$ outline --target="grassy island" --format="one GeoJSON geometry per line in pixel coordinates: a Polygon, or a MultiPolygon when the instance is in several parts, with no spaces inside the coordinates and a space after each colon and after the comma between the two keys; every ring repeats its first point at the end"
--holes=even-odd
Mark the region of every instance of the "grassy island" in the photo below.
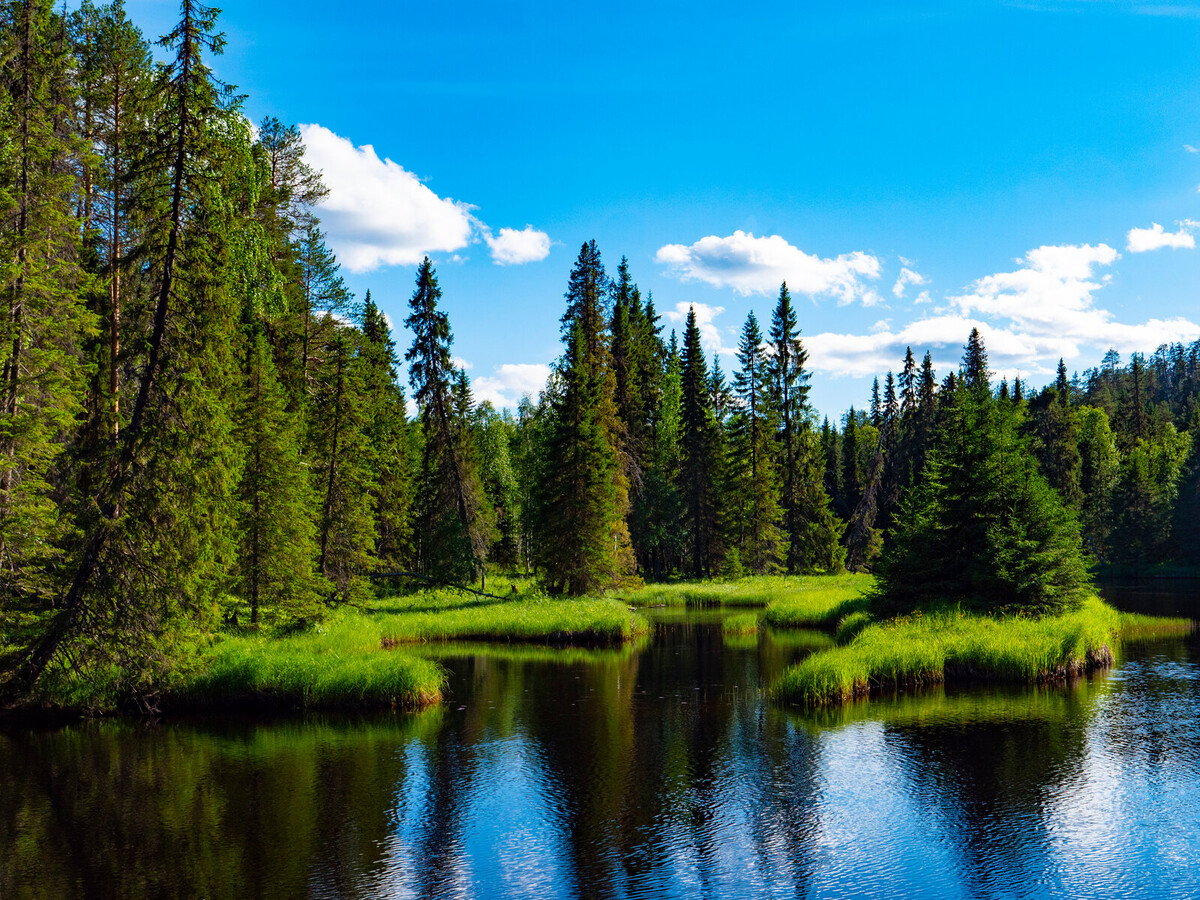
{"type": "Polygon", "coordinates": [[[843,701],[868,694],[873,690],[963,680],[983,680],[1033,683],[1060,680],[1112,664],[1119,641],[1191,632],[1193,625],[1189,620],[1160,618],[1119,612],[1096,598],[1090,598],[1076,610],[1058,615],[1038,617],[1020,615],[998,616],[965,612],[955,607],[870,622],[843,645],[813,654],[786,671],[773,687],[773,695],[782,701],[800,704],[818,704],[843,701]]]}

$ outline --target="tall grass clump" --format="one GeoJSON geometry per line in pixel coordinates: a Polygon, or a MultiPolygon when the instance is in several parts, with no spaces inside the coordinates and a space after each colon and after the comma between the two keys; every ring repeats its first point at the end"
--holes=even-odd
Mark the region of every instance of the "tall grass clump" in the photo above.
{"type": "Polygon", "coordinates": [[[250,700],[293,703],[304,707],[393,705],[413,710],[440,701],[445,676],[443,670],[433,661],[387,650],[379,623],[349,609],[330,616],[325,622],[302,634],[281,638],[258,636],[229,636],[218,639],[202,656],[203,670],[174,689],[167,700],[182,705],[217,705],[250,700]]]}
{"type": "Polygon", "coordinates": [[[969,614],[956,607],[893,618],[865,628],[847,644],[809,657],[785,671],[773,688],[774,696],[788,703],[817,704],[848,700],[878,688],[937,683],[954,678],[1026,682],[1058,680],[1113,663],[1112,649],[1122,634],[1173,633],[1189,630],[1192,625],[1182,620],[1168,620],[1159,626],[1144,621],[1150,617],[1123,615],[1094,597],[1085,600],[1077,610],[1056,616],[1035,617],[1023,615],[995,616],[969,614]]]}
{"type": "Polygon", "coordinates": [[[722,622],[722,633],[727,636],[734,635],[753,635],[757,633],[758,627],[758,616],[754,613],[740,613],[726,617],[722,622]]]}

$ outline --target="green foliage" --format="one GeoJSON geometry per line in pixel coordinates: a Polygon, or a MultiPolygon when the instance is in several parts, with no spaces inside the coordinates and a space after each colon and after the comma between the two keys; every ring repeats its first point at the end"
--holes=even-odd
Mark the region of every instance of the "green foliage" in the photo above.
{"type": "Polygon", "coordinates": [[[246,453],[237,494],[239,500],[237,583],[238,594],[250,605],[250,623],[276,624],[315,617],[326,586],[313,569],[317,554],[313,493],[299,458],[300,443],[295,421],[286,414],[286,398],[278,381],[268,341],[260,333],[249,341],[243,401],[236,420],[235,436],[246,453]]]}
{"type": "MultiPolygon", "coordinates": [[[[902,505],[898,525],[879,565],[881,610],[910,611],[937,602],[957,603],[970,610],[1022,609],[1041,613],[1075,608],[1091,590],[1083,558],[1077,521],[1039,472],[1018,434],[1012,404],[995,400],[985,384],[976,384],[946,409],[937,442],[927,463],[924,478],[902,505]]],[[[983,352],[981,341],[969,348],[965,366],[983,352]]]]}
{"type": "Polygon", "coordinates": [[[779,503],[780,487],[775,467],[775,437],[768,404],[769,379],[768,360],[757,321],[751,311],[746,321],[738,353],[740,369],[735,375],[734,391],[739,403],[732,418],[728,451],[723,469],[726,482],[725,524],[730,557],[736,556],[740,567],[752,574],[768,574],[781,568],[785,550],[781,528],[782,511],[779,503]]]}
{"type": "Polygon", "coordinates": [[[567,309],[562,321],[567,345],[558,367],[561,389],[552,404],[546,448],[553,463],[543,470],[538,499],[539,539],[536,557],[551,592],[581,595],[618,587],[635,577],[636,564],[626,520],[629,510],[628,477],[621,460],[616,400],[616,380],[602,302],[608,282],[594,241],[582,246],[566,291],[567,309]]]}
{"type": "Polygon", "coordinates": [[[461,400],[456,404],[454,388],[459,379],[450,357],[452,335],[447,315],[439,309],[441,293],[431,261],[426,257],[418,271],[416,289],[410,301],[411,313],[405,323],[415,338],[405,357],[409,364],[409,377],[420,416],[422,448],[416,495],[418,544],[416,556],[419,570],[453,582],[471,580],[484,567],[490,536],[490,523],[485,513],[476,457],[470,442],[468,412],[461,400]]]}

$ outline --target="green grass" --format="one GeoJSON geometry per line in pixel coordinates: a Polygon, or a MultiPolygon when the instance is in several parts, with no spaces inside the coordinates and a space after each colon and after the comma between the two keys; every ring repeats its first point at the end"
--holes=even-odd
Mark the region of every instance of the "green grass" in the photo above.
{"type": "Polygon", "coordinates": [[[617,645],[649,630],[649,622],[622,602],[608,598],[553,598],[531,593],[508,600],[497,600],[445,589],[379,599],[368,607],[372,619],[378,623],[385,641],[399,643],[460,639],[578,643],[593,645],[617,645]]]}
{"type": "Polygon", "coordinates": [[[845,575],[825,578],[795,579],[801,583],[791,585],[768,605],[761,617],[764,623],[774,628],[837,627],[845,618],[865,611],[868,606],[867,593],[874,585],[873,577],[866,575],[845,575]]]}
{"type": "Polygon", "coordinates": [[[739,613],[726,617],[722,622],[722,632],[724,636],[739,635],[755,635],[758,630],[758,615],[754,613],[739,613]]]}
{"type": "Polygon", "coordinates": [[[842,701],[867,694],[873,688],[939,683],[949,678],[1034,682],[1059,679],[1112,661],[1111,649],[1123,634],[1127,639],[1188,632],[1191,622],[1122,614],[1093,597],[1074,613],[1042,618],[972,616],[953,609],[894,619],[866,626],[846,645],[812,655],[785,671],[772,690],[776,697],[788,703],[815,704],[842,701]]]}
{"type": "Polygon", "coordinates": [[[670,606],[697,606],[712,605],[735,606],[762,606],[790,600],[801,594],[842,590],[857,595],[872,585],[870,576],[850,574],[807,576],[753,576],[727,581],[682,582],[650,585],[626,595],[630,604],[639,607],[663,605],[670,606]]]}
{"type": "MultiPolygon", "coordinates": [[[[482,597],[448,589],[387,596],[373,600],[364,607],[347,606],[334,610],[302,633],[282,636],[251,632],[212,635],[191,634],[162,649],[164,665],[151,686],[138,688],[142,708],[172,709],[274,703],[312,708],[382,706],[417,709],[439,702],[445,677],[442,668],[427,654],[414,649],[453,640],[523,642],[625,648],[632,639],[648,632],[649,622],[613,599],[560,599],[537,594],[527,583],[507,600],[482,597]]],[[[41,683],[31,703],[45,708],[110,712],[128,705],[133,694],[124,671],[93,666],[83,673],[66,666],[53,670],[41,683]]],[[[547,655],[561,651],[545,648],[547,655]]]]}
{"type": "Polygon", "coordinates": [[[393,705],[408,709],[420,708],[440,701],[445,675],[436,662],[384,648],[385,638],[379,621],[347,609],[333,614],[311,631],[291,637],[236,636],[219,638],[202,655],[200,670],[169,693],[168,705],[223,705],[240,700],[269,699],[310,707],[393,705]]]}

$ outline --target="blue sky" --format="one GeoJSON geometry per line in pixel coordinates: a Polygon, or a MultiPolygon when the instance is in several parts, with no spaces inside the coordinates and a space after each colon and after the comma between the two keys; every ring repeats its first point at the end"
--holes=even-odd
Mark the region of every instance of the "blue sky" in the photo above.
{"type": "MultiPolygon", "coordinates": [[[[1200,2],[854,3],[346,3],[257,0],[228,4],[221,19],[230,44],[217,72],[248,95],[246,113],[300,124],[333,192],[323,218],[356,295],[369,289],[397,327],[405,316],[417,260],[427,251],[436,262],[456,340],[480,396],[513,403],[559,354],[558,323],[568,272],[582,242],[595,237],[611,271],[625,254],[635,279],[662,312],[677,315],[696,303],[712,350],[732,348],[749,309],[767,321],[782,279],[793,289],[814,375],[812,399],[823,414],[865,401],[872,375],[899,366],[906,343],[945,367],[957,360],[971,325],[981,326],[996,370],[1044,383],[1061,355],[1071,370],[1095,366],[1108,346],[1150,352],[1162,341],[1200,337],[1200,256],[1193,235],[1200,225],[1200,77],[1200,2]]],[[[152,37],[167,30],[177,12],[174,0],[129,0],[128,13],[152,37]]]]}

